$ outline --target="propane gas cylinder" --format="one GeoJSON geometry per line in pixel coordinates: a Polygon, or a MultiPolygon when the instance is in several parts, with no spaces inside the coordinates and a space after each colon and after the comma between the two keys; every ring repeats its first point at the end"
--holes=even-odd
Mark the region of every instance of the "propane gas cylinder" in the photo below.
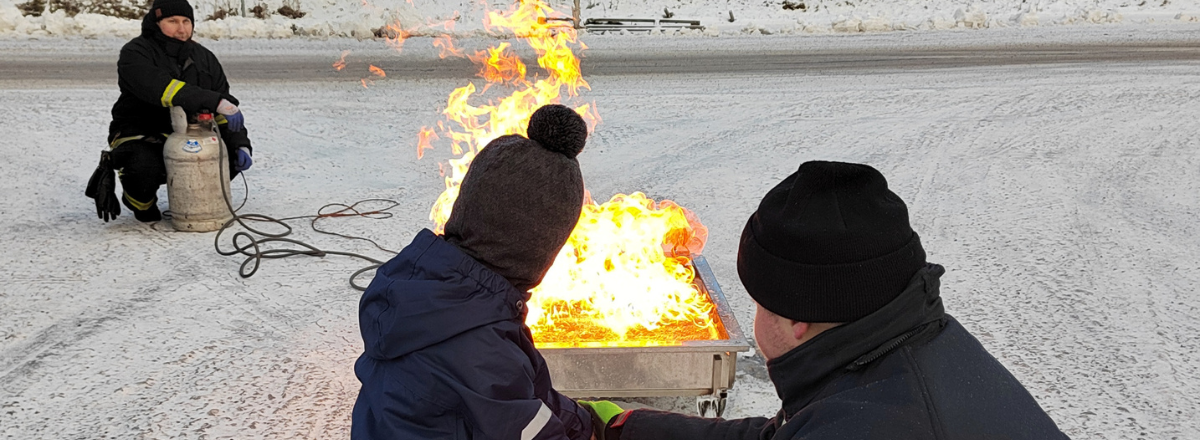
{"type": "Polygon", "coordinates": [[[172,107],[171,112],[174,131],[167,139],[164,146],[164,157],[167,173],[168,202],[174,228],[179,231],[204,232],[217,230],[232,217],[227,202],[229,193],[228,160],[225,145],[218,132],[212,114],[200,113],[194,122],[189,120],[181,107],[172,107]]]}

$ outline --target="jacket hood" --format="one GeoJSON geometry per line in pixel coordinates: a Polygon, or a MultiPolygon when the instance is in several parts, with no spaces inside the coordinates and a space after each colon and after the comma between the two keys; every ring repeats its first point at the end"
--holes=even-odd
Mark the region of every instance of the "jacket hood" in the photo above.
{"type": "Polygon", "coordinates": [[[418,234],[413,241],[395,257],[379,268],[360,301],[360,327],[367,356],[377,359],[393,359],[441,342],[472,329],[502,321],[524,319],[528,293],[519,291],[503,277],[493,272],[426,228],[418,234]]]}
{"type": "Polygon", "coordinates": [[[169,55],[181,61],[187,58],[191,53],[191,46],[195,40],[190,39],[185,42],[167,36],[162,32],[154,15],[154,9],[152,6],[143,18],[141,26],[141,36],[154,42],[160,46],[169,55]]]}
{"type": "Polygon", "coordinates": [[[783,403],[783,409],[789,417],[812,401],[825,385],[847,370],[856,370],[880,358],[906,343],[918,340],[926,333],[933,333],[941,328],[945,315],[940,294],[940,277],[946,271],[941,265],[927,263],[913,277],[904,291],[884,307],[858,320],[828,330],[796,348],[767,363],[768,372],[783,403]]]}
{"type": "Polygon", "coordinates": [[[156,35],[163,37],[166,37],[162,33],[157,23],[157,21],[153,16],[153,8],[150,8],[143,18],[141,26],[141,35],[148,38],[152,38],[156,35]]]}

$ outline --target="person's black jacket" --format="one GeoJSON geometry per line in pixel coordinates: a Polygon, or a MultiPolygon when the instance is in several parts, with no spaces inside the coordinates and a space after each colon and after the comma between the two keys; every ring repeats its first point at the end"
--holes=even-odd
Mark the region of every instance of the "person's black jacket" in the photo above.
{"type": "Polygon", "coordinates": [[[963,440],[995,439],[1018,440],[1050,440],[1067,438],[1036,402],[1029,392],[954,319],[944,313],[939,293],[939,277],[945,272],[941,266],[930,264],[918,272],[905,291],[885,307],[857,321],[827,331],[767,364],[769,373],[784,406],[775,417],[732,420],[706,419],[650,410],[634,410],[625,417],[619,432],[619,440],[800,439],[963,440]]]}
{"type": "MultiPolygon", "coordinates": [[[[164,35],[151,15],[152,9],[143,19],[141,35],[133,39],[122,47],[118,62],[118,82],[121,94],[113,107],[108,141],[115,147],[119,140],[143,136],[161,136],[171,133],[170,106],[181,106],[190,117],[205,109],[214,114],[221,99],[225,99],[236,105],[240,102],[229,93],[229,85],[221,65],[213,53],[195,41],[179,41],[164,35]]],[[[238,132],[232,132],[226,128],[223,117],[218,117],[222,136],[231,152],[242,146],[252,150],[245,128],[238,132]]]]}
{"type": "Polygon", "coordinates": [[[588,440],[593,430],[589,412],[553,389],[546,361],[536,349],[529,330],[524,323],[529,292],[516,289],[509,281],[464,253],[461,249],[426,229],[397,255],[381,267],[360,300],[359,321],[365,349],[353,368],[362,385],[352,412],[351,440],[419,439],[432,440],[471,439],[588,440]]]}

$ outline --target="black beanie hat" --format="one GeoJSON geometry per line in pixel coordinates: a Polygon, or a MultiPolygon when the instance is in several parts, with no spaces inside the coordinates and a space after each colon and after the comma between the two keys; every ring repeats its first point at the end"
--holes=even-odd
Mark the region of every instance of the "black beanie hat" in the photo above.
{"type": "Polygon", "coordinates": [[[506,135],[492,141],[475,157],[459,188],[459,193],[445,227],[444,237],[473,258],[507,279],[519,290],[528,290],[539,284],[579,220],[584,198],[584,185],[576,155],[583,149],[587,135],[587,125],[575,111],[565,106],[555,104],[541,107],[531,117],[527,131],[529,138],[516,135],[506,135]]]}
{"type": "Polygon", "coordinates": [[[918,270],[924,266],[926,256],[917,235],[910,227],[906,206],[900,198],[888,189],[886,180],[878,171],[867,165],[833,162],[809,161],[769,191],[747,223],[741,236],[737,265],[739,277],[750,295],[759,305],[776,314],[800,322],[838,323],[855,321],[881,308],[901,293],[918,270]]]}
{"type": "Polygon", "coordinates": [[[155,0],[152,5],[149,12],[149,16],[156,22],[171,16],[183,16],[195,23],[193,7],[189,4],[187,0],[155,0]]]}

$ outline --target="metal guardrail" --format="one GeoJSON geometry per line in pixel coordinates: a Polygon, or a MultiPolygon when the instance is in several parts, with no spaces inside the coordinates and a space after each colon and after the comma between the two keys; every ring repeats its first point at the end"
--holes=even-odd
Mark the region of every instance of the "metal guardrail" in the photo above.
{"type": "Polygon", "coordinates": [[[574,28],[603,34],[612,31],[643,32],[649,33],[654,31],[687,29],[692,30],[705,30],[698,20],[690,20],[658,18],[591,18],[581,22],[581,13],[580,0],[574,0],[571,17],[551,17],[539,18],[540,24],[546,24],[552,22],[558,22],[564,25],[568,23],[574,28]]]}
{"type": "Polygon", "coordinates": [[[692,29],[699,30],[705,30],[698,20],[690,20],[647,18],[589,18],[583,22],[583,28],[590,32],[605,33],[611,31],[646,32],[665,30],[692,29]]]}

